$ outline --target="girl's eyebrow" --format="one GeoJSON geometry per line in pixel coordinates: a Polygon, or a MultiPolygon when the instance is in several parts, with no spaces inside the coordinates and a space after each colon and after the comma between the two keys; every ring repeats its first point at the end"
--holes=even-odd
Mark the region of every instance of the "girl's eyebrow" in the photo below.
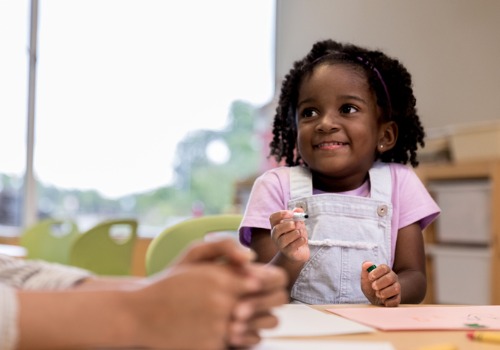
{"type": "Polygon", "coordinates": [[[368,104],[366,100],[359,96],[355,95],[341,95],[340,97],[343,99],[350,100],[354,100],[358,101],[363,104],[366,105],[368,104]]]}
{"type": "Polygon", "coordinates": [[[310,103],[314,101],[314,98],[308,98],[298,101],[297,106],[298,109],[302,104],[310,103]]]}
{"type": "MultiPolygon", "coordinates": [[[[343,100],[354,100],[359,102],[365,105],[368,105],[367,101],[361,97],[357,95],[342,95],[338,97],[343,100]]],[[[310,97],[309,97],[302,100],[298,101],[297,106],[297,108],[300,108],[302,104],[310,103],[315,101],[315,99],[310,97]]]]}

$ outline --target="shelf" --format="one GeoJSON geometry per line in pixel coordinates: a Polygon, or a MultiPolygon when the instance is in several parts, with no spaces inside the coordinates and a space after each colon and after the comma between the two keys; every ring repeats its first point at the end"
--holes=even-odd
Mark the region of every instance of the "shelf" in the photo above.
{"type": "MultiPolygon", "coordinates": [[[[489,180],[491,185],[491,190],[490,241],[489,246],[491,253],[488,264],[489,266],[489,277],[488,275],[490,289],[489,294],[490,304],[500,304],[500,265],[500,215],[495,215],[495,213],[500,213],[500,160],[494,160],[490,161],[484,161],[461,163],[422,164],[414,170],[424,184],[428,187],[434,181],[474,180],[483,179],[489,180]]],[[[432,255],[427,253],[428,283],[428,294],[424,303],[435,303],[435,293],[437,281],[434,280],[436,270],[432,255]]],[[[424,232],[425,241],[427,246],[434,245],[440,245],[437,238],[437,229],[434,222],[424,232]]],[[[444,211],[447,209],[441,206],[441,210],[444,211]]],[[[466,277],[462,283],[467,283],[466,277]]],[[[477,271],[479,274],[485,271],[477,271]]]]}

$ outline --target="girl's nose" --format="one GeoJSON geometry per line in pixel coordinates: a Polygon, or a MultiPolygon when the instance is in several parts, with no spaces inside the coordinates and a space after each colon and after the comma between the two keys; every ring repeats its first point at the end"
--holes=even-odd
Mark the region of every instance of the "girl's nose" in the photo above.
{"type": "Polygon", "coordinates": [[[318,123],[316,129],[319,132],[333,132],[338,131],[340,127],[339,122],[339,118],[333,112],[331,113],[326,113],[321,116],[322,117],[318,119],[318,123]]]}

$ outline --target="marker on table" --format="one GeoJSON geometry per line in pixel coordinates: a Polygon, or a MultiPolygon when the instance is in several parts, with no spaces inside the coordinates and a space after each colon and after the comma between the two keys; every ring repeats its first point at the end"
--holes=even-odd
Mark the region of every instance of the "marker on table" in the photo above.
{"type": "Polygon", "coordinates": [[[296,221],[303,221],[308,218],[308,214],[307,213],[299,212],[294,212],[293,215],[293,220],[296,221]]]}
{"type": "Polygon", "coordinates": [[[487,342],[500,344],[500,332],[496,331],[474,331],[467,333],[467,337],[472,340],[487,342]]]}

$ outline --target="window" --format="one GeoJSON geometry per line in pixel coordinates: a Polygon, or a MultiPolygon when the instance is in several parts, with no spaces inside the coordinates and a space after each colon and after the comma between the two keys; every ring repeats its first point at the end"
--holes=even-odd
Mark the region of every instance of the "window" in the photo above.
{"type": "Polygon", "coordinates": [[[0,65],[0,150],[0,224],[3,228],[2,233],[10,232],[11,227],[19,226],[22,220],[21,209],[23,194],[23,179],[26,160],[26,139],[28,80],[28,58],[27,51],[29,35],[29,2],[16,0],[0,0],[0,45],[2,49],[2,57],[0,65]]]}
{"type": "MultiPolygon", "coordinates": [[[[155,233],[180,218],[208,210],[228,210],[198,198],[179,195],[196,191],[197,181],[185,179],[196,171],[217,174],[211,167],[199,169],[201,162],[190,153],[196,148],[206,144],[207,158],[214,159],[213,164],[228,162],[228,117],[239,109],[236,100],[257,108],[271,100],[274,86],[273,69],[274,2],[266,0],[165,1],[115,0],[96,1],[84,0],[52,0],[39,3],[38,56],[37,77],[34,171],[38,184],[38,216],[75,217],[83,228],[110,216],[138,216],[141,234],[155,233]],[[180,213],[176,207],[190,209],[180,213]],[[195,162],[189,166],[182,166],[189,161],[195,162]],[[181,153],[185,159],[177,159],[181,153]]],[[[25,150],[25,123],[14,130],[8,149],[25,150]]],[[[12,44],[23,47],[23,65],[16,62],[24,78],[17,86],[27,82],[26,27],[21,42],[12,44]]],[[[19,102],[11,101],[17,120],[26,120],[26,88],[19,102]]],[[[3,124],[11,124],[11,111],[2,111],[2,118],[8,118],[3,124]]],[[[216,182],[202,184],[206,187],[222,185],[216,182]]],[[[4,160],[2,154],[1,163],[9,164],[11,154],[4,160]]],[[[11,8],[16,1],[11,0],[6,2],[11,8]]],[[[223,193],[214,188],[213,196],[223,193]]],[[[2,97],[7,93],[2,84],[2,97]]]]}

